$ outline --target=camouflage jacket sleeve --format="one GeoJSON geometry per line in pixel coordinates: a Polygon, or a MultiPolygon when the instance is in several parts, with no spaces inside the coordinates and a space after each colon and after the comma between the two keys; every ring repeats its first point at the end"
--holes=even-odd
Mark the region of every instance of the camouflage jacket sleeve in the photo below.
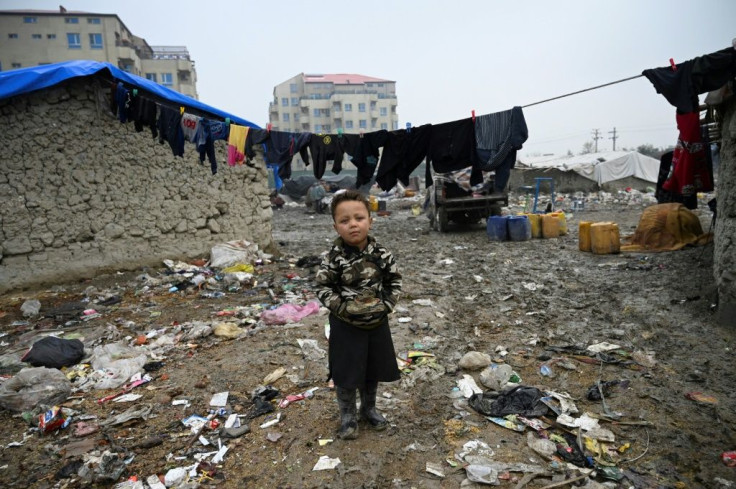
{"type": "Polygon", "coordinates": [[[334,259],[334,254],[331,250],[324,258],[315,276],[316,290],[316,295],[322,304],[332,312],[338,315],[341,313],[345,302],[340,293],[339,284],[340,271],[338,266],[334,259]]]}
{"type": "Polygon", "coordinates": [[[386,265],[384,272],[383,283],[383,289],[382,298],[389,311],[393,311],[399,299],[402,287],[402,276],[400,273],[394,257],[389,251],[383,249],[386,265]]]}

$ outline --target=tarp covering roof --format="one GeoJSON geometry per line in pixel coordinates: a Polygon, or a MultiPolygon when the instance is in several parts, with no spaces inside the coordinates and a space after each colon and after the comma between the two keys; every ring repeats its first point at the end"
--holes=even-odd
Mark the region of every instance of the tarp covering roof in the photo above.
{"type": "Polygon", "coordinates": [[[588,179],[596,182],[600,185],[631,176],[653,183],[657,182],[660,163],[657,159],[644,155],[635,151],[611,151],[572,156],[539,156],[518,158],[517,168],[524,168],[545,169],[552,168],[564,171],[572,171],[588,179]]]}
{"type": "Polygon", "coordinates": [[[161,99],[169,102],[173,105],[181,106],[224,119],[228,118],[234,123],[254,128],[261,127],[249,121],[206,104],[149,80],[123,71],[109,63],[84,60],[70,61],[0,72],[0,100],[51,87],[72,78],[91,76],[106,70],[114,79],[122,82],[131,87],[135,87],[144,90],[161,99]]]}

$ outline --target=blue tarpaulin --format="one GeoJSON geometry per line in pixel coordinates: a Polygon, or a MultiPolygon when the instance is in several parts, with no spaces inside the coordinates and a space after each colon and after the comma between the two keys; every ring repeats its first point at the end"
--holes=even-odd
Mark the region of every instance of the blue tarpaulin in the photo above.
{"type": "Polygon", "coordinates": [[[129,88],[134,87],[148,92],[159,98],[169,102],[175,106],[181,106],[218,117],[224,119],[229,118],[233,123],[254,128],[261,128],[256,124],[205,104],[197,100],[141,77],[123,71],[109,63],[83,60],[70,61],[0,72],[0,100],[46,88],[51,87],[71,78],[91,76],[106,69],[113,78],[126,84],[129,88]]]}

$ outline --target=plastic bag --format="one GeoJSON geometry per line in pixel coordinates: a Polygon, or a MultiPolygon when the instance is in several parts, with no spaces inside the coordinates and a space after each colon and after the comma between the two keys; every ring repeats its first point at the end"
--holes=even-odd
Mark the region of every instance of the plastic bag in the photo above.
{"type": "Polygon", "coordinates": [[[68,340],[52,336],[48,336],[37,341],[33,344],[31,348],[20,360],[27,363],[35,367],[59,368],[74,365],[80,362],[84,356],[84,345],[80,340],[76,339],[68,340]]]}
{"type": "Polygon", "coordinates": [[[209,266],[215,268],[223,268],[241,264],[249,264],[254,262],[258,259],[269,255],[265,255],[258,250],[257,244],[244,240],[237,240],[219,244],[212,246],[209,266]]]}
{"type": "Polygon", "coordinates": [[[275,309],[263,311],[260,317],[267,324],[273,325],[278,324],[284,324],[299,321],[305,317],[319,312],[319,303],[316,301],[309,301],[303,306],[292,304],[284,304],[275,309]]]}
{"type": "Polygon", "coordinates": [[[93,354],[91,363],[94,370],[102,372],[103,378],[93,386],[97,389],[107,389],[118,388],[128,381],[135,373],[142,372],[143,366],[147,361],[147,356],[138,350],[128,347],[121,343],[113,343],[95,347],[93,354]]]}
{"type": "Polygon", "coordinates": [[[24,368],[13,377],[4,382],[0,387],[0,407],[16,412],[29,411],[42,404],[50,406],[64,402],[71,395],[71,383],[61,371],[52,368],[36,367],[34,368],[24,368]]]}

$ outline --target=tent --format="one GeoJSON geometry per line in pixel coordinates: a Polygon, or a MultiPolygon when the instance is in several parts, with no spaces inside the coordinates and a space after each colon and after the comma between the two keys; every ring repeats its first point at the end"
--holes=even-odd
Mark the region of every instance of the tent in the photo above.
{"type": "Polygon", "coordinates": [[[581,191],[585,192],[601,190],[613,191],[628,188],[632,188],[643,191],[656,186],[660,163],[657,159],[642,154],[635,151],[611,151],[572,156],[557,156],[551,155],[519,158],[513,171],[509,188],[513,189],[523,186],[534,186],[536,177],[550,177],[554,179],[555,191],[566,193],[581,191]]]}

